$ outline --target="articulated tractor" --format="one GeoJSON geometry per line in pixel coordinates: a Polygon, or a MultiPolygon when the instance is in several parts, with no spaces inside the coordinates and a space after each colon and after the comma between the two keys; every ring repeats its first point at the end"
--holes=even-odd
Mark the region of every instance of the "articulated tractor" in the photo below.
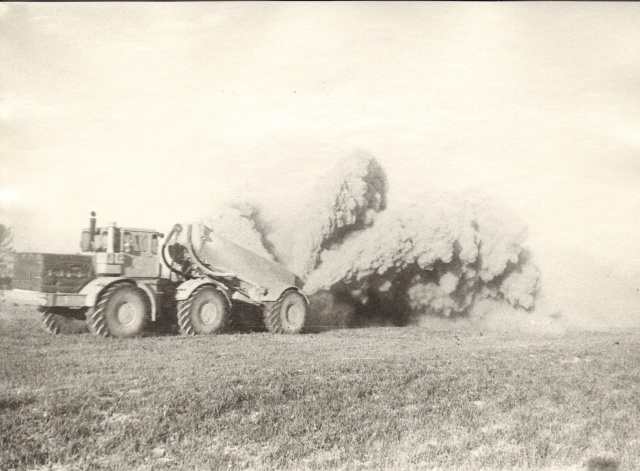
{"type": "Polygon", "coordinates": [[[301,280],[282,265],[266,259],[220,236],[203,224],[175,225],[166,237],[155,230],[117,227],[114,222],[106,227],[96,227],[95,213],[91,213],[90,226],[81,233],[81,254],[16,253],[11,289],[1,292],[5,302],[38,306],[47,330],[53,333],[71,333],[87,331],[106,337],[132,337],[143,333],[150,323],[176,322],[181,333],[188,335],[221,333],[231,325],[234,303],[248,303],[262,307],[266,328],[272,333],[299,333],[304,327],[308,302],[301,290],[301,280]]]}

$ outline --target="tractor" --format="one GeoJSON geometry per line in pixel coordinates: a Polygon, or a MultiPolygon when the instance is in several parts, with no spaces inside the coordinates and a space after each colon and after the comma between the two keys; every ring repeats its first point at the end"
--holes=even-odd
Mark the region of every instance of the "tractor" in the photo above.
{"type": "Polygon", "coordinates": [[[88,228],[82,231],[79,254],[16,253],[11,289],[2,292],[5,302],[37,306],[42,313],[45,328],[52,333],[78,333],[87,331],[103,337],[133,337],[144,333],[152,323],[175,323],[183,335],[214,334],[227,330],[232,323],[233,307],[236,303],[248,303],[262,308],[265,325],[273,333],[299,333],[303,329],[308,309],[308,301],[302,290],[302,281],[282,265],[262,257],[216,234],[212,229],[201,223],[174,226],[166,237],[157,230],[119,227],[114,223],[98,228],[93,211],[88,228]]]}

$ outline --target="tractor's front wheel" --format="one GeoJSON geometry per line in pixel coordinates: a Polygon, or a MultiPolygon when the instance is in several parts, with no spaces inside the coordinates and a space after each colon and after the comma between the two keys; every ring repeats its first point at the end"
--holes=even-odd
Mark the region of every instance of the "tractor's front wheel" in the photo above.
{"type": "Polygon", "coordinates": [[[181,333],[185,335],[197,335],[195,334],[207,335],[219,333],[228,328],[231,321],[230,316],[230,307],[225,296],[221,291],[210,286],[204,286],[195,290],[189,298],[183,301],[178,301],[178,326],[181,333]]]}
{"type": "Polygon", "coordinates": [[[43,311],[43,324],[46,331],[53,334],[76,334],[85,333],[89,331],[87,323],[85,320],[84,310],[59,307],[50,307],[43,311]]]}
{"type": "Polygon", "coordinates": [[[277,301],[265,303],[264,310],[264,319],[266,327],[270,332],[275,333],[295,334],[300,333],[304,326],[308,308],[306,300],[299,292],[291,290],[283,293],[277,301]]]}
{"type": "Polygon", "coordinates": [[[142,333],[148,324],[151,312],[150,303],[145,292],[136,286],[126,283],[120,283],[108,288],[101,294],[97,304],[87,312],[87,323],[91,332],[104,337],[133,337],[142,333]]]}

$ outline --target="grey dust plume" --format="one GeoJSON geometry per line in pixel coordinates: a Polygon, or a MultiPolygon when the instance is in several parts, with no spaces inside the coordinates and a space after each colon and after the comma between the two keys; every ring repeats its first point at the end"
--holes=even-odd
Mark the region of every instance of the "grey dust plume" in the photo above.
{"type": "MultiPolygon", "coordinates": [[[[500,202],[476,195],[462,195],[440,192],[427,193],[412,201],[387,207],[387,178],[380,164],[367,152],[358,152],[338,164],[313,190],[308,204],[296,220],[296,229],[288,258],[291,269],[305,280],[305,292],[309,295],[312,313],[310,323],[312,328],[366,325],[406,325],[427,317],[453,318],[468,316],[478,301],[490,299],[524,310],[532,310],[539,287],[540,273],[531,260],[531,254],[525,247],[527,227],[500,202]]],[[[255,221],[257,212],[252,206],[224,209],[212,222],[217,232],[270,259],[279,251],[268,247],[268,236],[255,221]]]]}

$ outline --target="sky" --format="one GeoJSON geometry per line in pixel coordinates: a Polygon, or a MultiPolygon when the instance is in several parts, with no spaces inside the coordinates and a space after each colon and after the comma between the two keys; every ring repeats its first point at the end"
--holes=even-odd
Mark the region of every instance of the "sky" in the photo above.
{"type": "Polygon", "coordinates": [[[381,163],[389,176],[389,201],[401,201],[431,190],[484,193],[504,200],[529,226],[529,243],[540,266],[549,297],[564,310],[588,308],[595,303],[620,317],[640,311],[640,102],[640,3],[547,2],[454,3],[418,2],[295,2],[65,3],[1,3],[0,12],[0,223],[11,226],[17,251],[74,252],[92,209],[100,222],[168,231],[175,222],[186,222],[207,216],[222,202],[239,198],[254,198],[272,218],[293,218],[323,173],[357,149],[369,150],[381,163]]]}

